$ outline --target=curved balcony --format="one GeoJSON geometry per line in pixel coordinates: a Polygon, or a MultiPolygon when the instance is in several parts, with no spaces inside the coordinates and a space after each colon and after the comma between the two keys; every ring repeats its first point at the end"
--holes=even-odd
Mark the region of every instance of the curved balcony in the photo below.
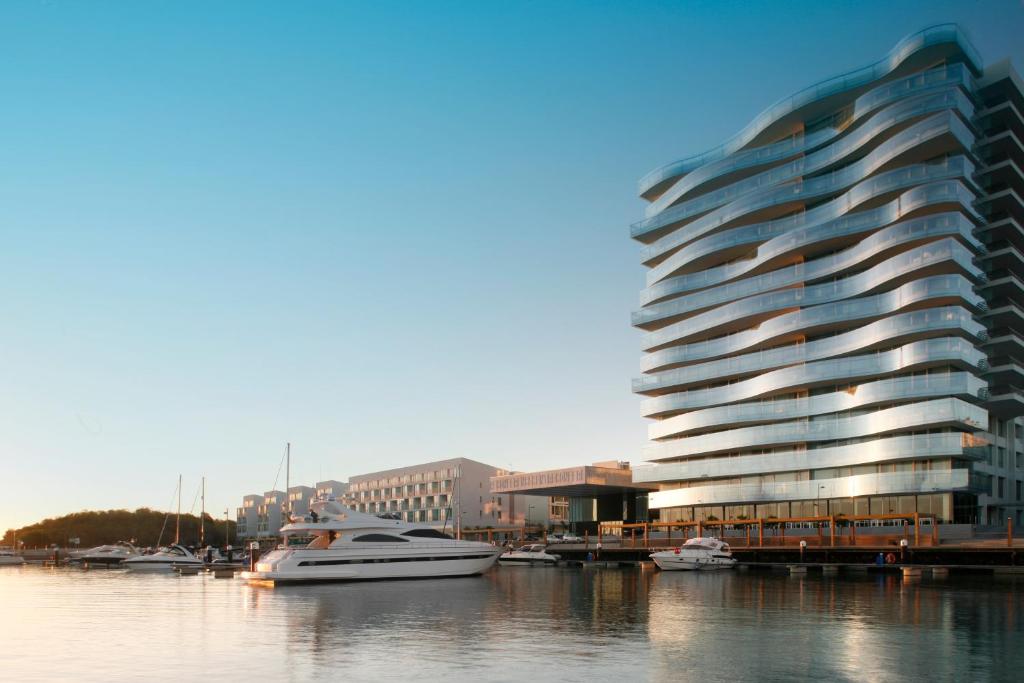
{"type": "Polygon", "coordinates": [[[643,350],[652,350],[686,339],[693,339],[705,335],[731,331],[755,324],[771,317],[774,312],[799,307],[815,306],[860,296],[884,287],[898,285],[914,275],[921,276],[938,274],[963,273],[977,280],[980,270],[972,263],[974,255],[957,241],[947,238],[902,252],[860,273],[840,280],[814,285],[787,288],[747,297],[727,303],[645,334],[642,343],[643,350]]]}
{"type": "Polygon", "coordinates": [[[737,428],[762,423],[805,418],[870,408],[884,404],[893,405],[921,400],[952,396],[974,401],[983,400],[984,391],[989,387],[987,381],[970,373],[954,371],[895,377],[861,383],[846,390],[791,399],[766,400],[728,405],[685,413],[656,422],[649,427],[649,438],[659,441],[680,437],[696,438],[698,434],[726,428],[737,428]]]}
{"type": "Polygon", "coordinates": [[[956,398],[942,398],[902,405],[850,417],[835,414],[812,420],[800,420],[745,427],[654,443],[645,448],[645,459],[651,461],[685,458],[759,448],[769,448],[794,444],[841,440],[888,434],[904,431],[950,427],[965,429],[983,429],[987,424],[987,412],[982,408],[956,398]]]}
{"type": "Polygon", "coordinates": [[[947,365],[974,370],[980,369],[986,355],[968,341],[955,337],[944,337],[913,342],[888,351],[817,361],[766,372],[751,378],[716,387],[696,389],[649,398],[641,402],[641,413],[647,417],[655,417],[776,395],[790,391],[867,380],[887,374],[947,365]]]}
{"type": "MultiPolygon", "coordinates": [[[[785,124],[787,119],[798,115],[810,105],[834,98],[844,93],[852,93],[855,97],[859,90],[883,78],[898,78],[901,65],[913,71],[917,56],[925,64],[939,61],[956,62],[955,54],[962,54],[973,72],[979,73],[981,61],[976,51],[956,24],[939,24],[925,29],[902,40],[882,59],[868,66],[821,82],[805,89],[770,106],[730,139],[708,151],[688,157],[650,172],[639,183],[641,196],[657,193],[658,187],[667,181],[699,167],[724,158],[752,144],[756,144],[762,135],[769,134],[774,127],[785,124]],[[943,55],[942,60],[928,54],[936,47],[940,48],[937,52],[943,55]]],[[[861,110],[871,105],[866,102],[860,105],[861,110]]]]}
{"type": "Polygon", "coordinates": [[[836,468],[924,459],[954,458],[968,460],[982,460],[987,447],[977,436],[961,432],[903,435],[866,440],[852,444],[813,449],[785,450],[765,454],[729,457],[694,458],[681,461],[635,465],[632,469],[634,482],[663,482],[740,477],[754,475],[836,468]]]}
{"type": "Polygon", "coordinates": [[[940,492],[978,490],[980,484],[967,469],[952,469],[915,472],[900,472],[856,475],[832,479],[819,479],[789,482],[690,487],[666,491],[651,492],[648,505],[653,509],[674,507],[715,504],[739,504],[796,500],[807,500],[902,494],[923,494],[940,492]]]}
{"type": "MultiPolygon", "coordinates": [[[[817,259],[796,264],[649,305],[633,313],[632,320],[634,326],[650,329],[659,324],[669,324],[716,306],[740,299],[835,276],[849,269],[876,265],[879,257],[891,253],[902,246],[924,243],[939,244],[943,237],[952,238],[957,244],[968,245],[979,254],[980,246],[973,234],[973,224],[960,213],[949,212],[898,223],[872,234],[862,241],[835,253],[817,259]]],[[[972,269],[976,278],[983,278],[983,273],[977,269],[972,269]]],[[[793,239],[780,241],[792,245],[793,239]]]]}
{"type": "Polygon", "coordinates": [[[642,371],[647,373],[700,359],[710,359],[755,349],[804,335],[829,330],[839,330],[867,324],[883,317],[907,310],[922,308],[928,306],[965,305],[976,310],[983,310],[985,303],[968,280],[959,275],[941,275],[926,278],[902,285],[888,292],[816,306],[779,315],[764,322],[755,328],[745,330],[726,336],[673,346],[648,353],[642,361],[642,371]]]}
{"type": "Polygon", "coordinates": [[[927,115],[946,110],[955,111],[966,121],[974,116],[974,106],[965,93],[953,85],[943,90],[915,98],[901,100],[877,113],[852,132],[822,148],[689,199],[677,198],[676,187],[646,207],[645,214],[649,220],[669,212],[685,216],[701,214],[724,205],[746,193],[766,187],[777,186],[804,176],[810,176],[842,163],[855,154],[870,154],[912,123],[927,115]]]}
{"type": "MultiPolygon", "coordinates": [[[[871,233],[862,244],[869,255],[876,241],[889,239],[894,233],[896,222],[908,218],[916,212],[948,208],[956,210],[943,212],[946,227],[953,222],[963,226],[959,233],[972,232],[975,224],[968,217],[981,221],[971,206],[975,195],[958,180],[942,180],[927,183],[908,190],[882,206],[857,212],[834,220],[796,228],[790,219],[746,226],[722,232],[707,239],[713,243],[707,246],[702,238],[679,252],[683,270],[690,270],[689,262],[707,255],[745,245],[761,243],[750,258],[744,259],[667,279],[646,288],[641,295],[641,305],[648,306],[678,294],[694,292],[729,283],[744,276],[754,275],[827,241],[831,244],[871,233]]],[[[964,241],[981,250],[980,242],[973,235],[964,241]]],[[[914,221],[914,229],[927,229],[931,224],[914,221]]],[[[941,220],[936,217],[919,220],[941,220]]]]}
{"type": "MultiPolygon", "coordinates": [[[[828,199],[825,204],[805,212],[808,224],[827,221],[849,212],[869,201],[911,185],[951,176],[948,158],[938,163],[919,163],[942,154],[957,154],[971,149],[975,137],[954,113],[944,112],[933,115],[898,134],[858,162],[826,174],[749,192],[734,201],[677,227],[641,250],[641,258],[645,265],[653,266],[648,285],[675,274],[677,267],[671,258],[676,251],[699,238],[732,227],[745,220],[751,222],[805,209],[806,204],[828,199]],[[906,164],[894,170],[885,169],[900,161],[902,156],[906,164]],[[934,177],[921,177],[928,169],[922,167],[933,166],[934,177]]],[[[974,172],[972,164],[966,177],[974,172]]],[[[659,221],[667,213],[658,216],[659,221]]]]}
{"type": "Polygon", "coordinates": [[[797,343],[680,367],[633,379],[633,393],[656,395],[688,388],[703,383],[717,382],[781,367],[874,350],[880,347],[940,336],[960,336],[972,341],[979,340],[985,333],[985,327],[967,310],[956,306],[948,306],[904,313],[882,319],[851,331],[806,343],[797,343]]]}
{"type": "Polygon", "coordinates": [[[720,160],[699,167],[684,176],[677,176],[677,180],[662,194],[652,201],[645,212],[645,216],[651,216],[681,199],[700,194],[698,190],[709,185],[713,187],[730,177],[742,176],[743,172],[779,163],[798,155],[808,153],[839,138],[842,134],[857,130],[861,121],[872,121],[874,112],[894,102],[927,94],[939,90],[958,88],[966,92],[974,92],[975,84],[967,68],[962,63],[954,63],[911,75],[879,86],[857,99],[850,121],[844,127],[829,127],[809,133],[795,135],[764,146],[738,152],[720,160]]]}

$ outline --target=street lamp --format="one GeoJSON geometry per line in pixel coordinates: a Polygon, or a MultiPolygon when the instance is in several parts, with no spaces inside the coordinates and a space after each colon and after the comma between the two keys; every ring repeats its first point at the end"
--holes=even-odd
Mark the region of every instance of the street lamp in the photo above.
{"type": "Polygon", "coordinates": [[[820,494],[821,490],[825,489],[825,485],[819,485],[816,492],[815,516],[819,516],[819,512],[820,494]]]}

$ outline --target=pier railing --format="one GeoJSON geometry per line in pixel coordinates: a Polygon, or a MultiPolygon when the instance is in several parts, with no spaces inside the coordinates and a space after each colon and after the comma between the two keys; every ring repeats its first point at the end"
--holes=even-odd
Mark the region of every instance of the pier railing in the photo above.
{"type": "Polygon", "coordinates": [[[629,523],[609,522],[599,523],[596,541],[603,543],[616,542],[625,547],[643,547],[680,545],[690,538],[703,536],[705,532],[713,534],[737,547],[797,546],[803,541],[807,546],[822,547],[887,545],[904,540],[912,546],[938,546],[938,530],[936,514],[916,512],[903,514],[844,515],[774,518],[629,523]],[[883,533],[894,525],[898,530],[894,533],[883,533]]]}

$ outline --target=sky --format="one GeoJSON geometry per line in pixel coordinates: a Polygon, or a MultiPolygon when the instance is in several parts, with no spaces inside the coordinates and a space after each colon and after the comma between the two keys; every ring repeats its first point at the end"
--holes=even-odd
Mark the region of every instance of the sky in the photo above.
{"type": "Polygon", "coordinates": [[[644,281],[638,245],[629,239],[629,224],[642,216],[637,179],[658,166],[714,146],[775,101],[815,82],[877,60],[905,35],[937,22],[961,23],[987,62],[1010,55],[1024,71],[1024,7],[1020,0],[929,2],[491,2],[5,2],[0,6],[0,530],[83,509],[170,507],[179,472],[187,511],[205,475],[208,511],[221,516],[245,495],[284,486],[281,456],[291,441],[293,486],[459,455],[517,471],[568,466],[609,459],[639,461],[647,429],[629,382],[639,372],[640,334],[628,324],[644,281]]]}

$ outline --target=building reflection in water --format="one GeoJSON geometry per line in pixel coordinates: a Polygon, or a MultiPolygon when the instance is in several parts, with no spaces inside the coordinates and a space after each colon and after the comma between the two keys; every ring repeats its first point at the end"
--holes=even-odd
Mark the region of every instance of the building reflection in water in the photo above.
{"type": "Polygon", "coordinates": [[[660,572],[628,570],[528,568],[500,568],[482,577],[433,581],[383,582],[244,589],[245,624],[261,631],[255,640],[280,651],[276,666],[295,675],[316,674],[339,667],[373,678],[395,676],[397,667],[414,666],[408,673],[423,677],[457,674],[550,679],[557,671],[589,672],[602,678],[627,677],[665,678],[694,670],[711,679],[804,676],[885,680],[897,676],[928,675],[942,679],[1002,678],[1024,663],[1019,646],[1024,634],[1019,603],[1024,583],[952,580],[904,583],[899,576],[826,577],[760,573],[660,572]]]}

